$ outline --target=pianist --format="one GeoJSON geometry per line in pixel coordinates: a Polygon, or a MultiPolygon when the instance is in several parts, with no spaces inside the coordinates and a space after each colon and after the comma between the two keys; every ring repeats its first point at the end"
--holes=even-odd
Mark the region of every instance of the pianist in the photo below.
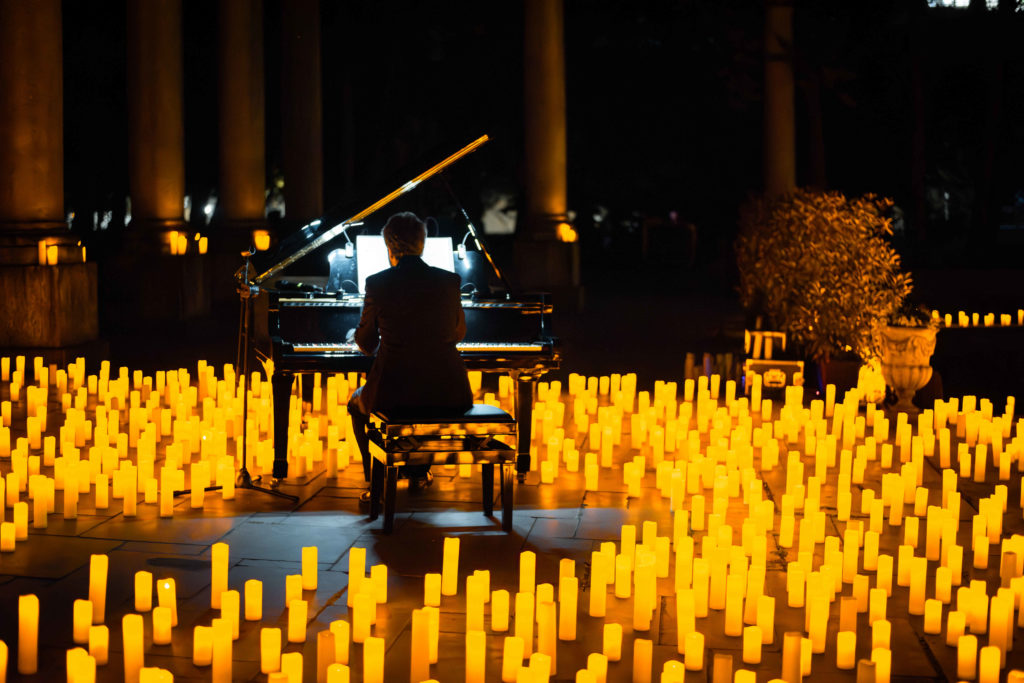
{"type": "MultiPolygon", "coordinates": [[[[354,340],[363,353],[376,356],[365,385],[356,390],[348,404],[355,438],[361,452],[365,479],[369,483],[371,462],[367,432],[367,416],[377,410],[412,410],[432,412],[463,412],[472,406],[472,397],[465,366],[455,345],[465,336],[466,326],[460,298],[460,276],[428,265],[421,259],[426,237],[426,225],[413,213],[405,212],[390,216],[382,232],[392,267],[367,278],[360,322],[354,332],[354,340]]],[[[412,485],[429,484],[429,465],[403,468],[412,485]]],[[[370,501],[368,492],[363,494],[363,501],[370,501]]]]}

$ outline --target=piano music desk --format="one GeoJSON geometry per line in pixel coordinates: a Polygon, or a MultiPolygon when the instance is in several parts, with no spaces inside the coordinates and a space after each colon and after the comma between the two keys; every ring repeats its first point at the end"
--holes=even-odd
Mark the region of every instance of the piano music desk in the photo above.
{"type": "Polygon", "coordinates": [[[515,418],[503,410],[486,404],[476,404],[462,415],[440,415],[436,413],[408,411],[399,412],[379,411],[371,414],[369,432],[372,461],[370,520],[379,517],[381,496],[383,492],[385,534],[392,532],[399,468],[406,465],[433,464],[481,464],[484,514],[489,517],[493,514],[494,465],[499,465],[501,470],[502,529],[507,532],[512,530],[513,483],[516,454],[517,424],[515,418]]]}

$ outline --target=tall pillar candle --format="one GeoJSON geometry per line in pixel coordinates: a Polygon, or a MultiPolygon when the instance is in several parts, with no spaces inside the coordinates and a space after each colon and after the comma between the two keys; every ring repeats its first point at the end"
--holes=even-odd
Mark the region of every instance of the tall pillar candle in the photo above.
{"type": "Polygon", "coordinates": [[[109,656],[109,630],[107,626],[103,625],[95,625],[89,628],[88,643],[88,652],[95,660],[97,665],[102,666],[107,664],[109,656]]]}
{"type": "Polygon", "coordinates": [[[318,549],[316,546],[302,547],[301,563],[302,589],[305,591],[317,589],[318,581],[318,549]]]}
{"type": "Polygon", "coordinates": [[[471,630],[466,633],[465,640],[465,659],[466,683],[484,683],[487,657],[486,636],[485,632],[480,630],[471,630]]]}
{"type": "Polygon", "coordinates": [[[366,549],[361,547],[351,547],[349,551],[348,576],[347,605],[350,608],[354,607],[354,600],[356,596],[360,591],[362,582],[365,578],[366,562],[366,549]]]}
{"type": "Polygon", "coordinates": [[[263,627],[260,632],[260,650],[261,672],[265,674],[273,673],[280,670],[280,665],[282,641],[282,634],[280,628],[272,627],[263,627]]]}
{"type": "Polygon", "coordinates": [[[633,657],[633,672],[632,679],[633,683],[651,683],[652,675],[653,641],[646,639],[634,638],[633,657]]]}
{"type": "Polygon", "coordinates": [[[139,683],[140,672],[144,664],[144,629],[142,616],[137,614],[125,614],[122,619],[123,656],[125,683],[139,683]]]}
{"type": "Polygon", "coordinates": [[[93,609],[91,601],[87,600],[77,599],[73,603],[73,642],[77,644],[86,644],[88,641],[88,635],[89,629],[92,625],[93,609]]]}
{"type": "Polygon", "coordinates": [[[384,653],[384,639],[379,637],[367,637],[364,643],[363,650],[363,683],[384,683],[384,668],[385,662],[384,653]]]}
{"type": "Polygon", "coordinates": [[[524,656],[524,647],[522,638],[515,636],[507,636],[504,640],[503,648],[502,667],[501,679],[503,683],[516,683],[517,679],[517,673],[522,667],[524,656]]]}
{"type": "Polygon", "coordinates": [[[107,580],[109,560],[106,554],[93,554],[90,558],[89,598],[93,608],[93,623],[100,624],[104,623],[106,598],[107,580]]]}
{"type": "Polygon", "coordinates": [[[134,576],[134,607],[136,612],[149,612],[152,608],[153,586],[153,574],[147,571],[137,571],[134,576]]]}
{"type": "Polygon", "coordinates": [[[443,547],[441,591],[444,596],[452,596],[457,593],[458,585],[459,543],[459,538],[455,537],[445,537],[443,547]]]}
{"type": "Polygon", "coordinates": [[[227,543],[217,542],[211,548],[211,584],[210,588],[211,600],[210,605],[212,609],[221,609],[221,594],[228,589],[229,547],[227,543]]]}
{"type": "Polygon", "coordinates": [[[263,606],[263,590],[262,581],[255,579],[251,579],[246,581],[244,585],[245,595],[245,620],[250,621],[260,621],[262,618],[263,606]]]}
{"type": "Polygon", "coordinates": [[[231,624],[223,619],[215,618],[211,621],[213,637],[212,670],[212,683],[231,683],[232,679],[233,646],[231,624]]]}
{"type": "Polygon", "coordinates": [[[422,609],[414,609],[412,613],[410,670],[410,683],[426,680],[430,678],[429,642],[429,614],[422,609]]]}

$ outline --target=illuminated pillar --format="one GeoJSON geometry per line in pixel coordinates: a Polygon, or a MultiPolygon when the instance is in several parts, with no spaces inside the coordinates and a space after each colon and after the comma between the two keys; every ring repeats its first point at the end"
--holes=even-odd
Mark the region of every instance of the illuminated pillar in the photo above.
{"type": "Polygon", "coordinates": [[[524,287],[572,287],[578,285],[578,248],[566,242],[576,238],[567,221],[567,143],[564,44],[564,12],[562,0],[526,0],[524,4],[524,78],[525,214],[521,223],[516,252],[517,277],[524,287]]]}
{"type": "MultiPolygon", "coordinates": [[[[219,217],[229,232],[240,228],[246,230],[240,247],[249,246],[249,230],[263,225],[265,201],[265,132],[262,0],[220,0],[219,31],[219,183],[218,206],[219,217]]],[[[240,241],[229,237],[230,242],[240,241]]]]}
{"type": "Polygon", "coordinates": [[[69,232],[64,215],[63,150],[62,33],[60,0],[44,0],[28,3],[21,0],[0,0],[0,195],[0,322],[0,347],[66,347],[91,340],[97,337],[96,264],[83,263],[83,252],[69,232]]]}
{"type": "Polygon", "coordinates": [[[180,0],[127,0],[127,87],[129,118],[129,183],[132,211],[132,227],[161,231],[178,229],[183,223],[183,202],[185,191],[184,155],[182,15],[180,0]]]}
{"type": "Polygon", "coordinates": [[[323,214],[323,167],[320,21],[318,0],[291,0],[281,3],[282,59],[281,117],[282,125],[282,168],[285,184],[284,189],[286,218],[289,224],[301,225],[323,214]]]}
{"type": "Polygon", "coordinates": [[[766,0],[764,47],[765,74],[764,143],[763,155],[765,192],[769,195],[782,194],[796,188],[794,87],[793,64],[793,0],[766,0]]]}

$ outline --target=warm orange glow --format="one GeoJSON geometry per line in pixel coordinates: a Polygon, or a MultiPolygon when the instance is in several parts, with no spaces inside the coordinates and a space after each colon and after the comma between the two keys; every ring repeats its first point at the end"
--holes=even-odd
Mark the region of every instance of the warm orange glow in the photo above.
{"type": "Polygon", "coordinates": [[[198,238],[198,246],[199,254],[206,254],[208,250],[208,238],[204,236],[198,238]]]}
{"type": "Polygon", "coordinates": [[[46,240],[40,240],[38,243],[38,265],[46,265],[47,255],[47,244],[46,240]]]}
{"type": "Polygon", "coordinates": [[[266,251],[270,246],[270,233],[266,230],[254,230],[252,236],[254,245],[257,251],[266,251]]]}
{"type": "Polygon", "coordinates": [[[188,245],[188,240],[187,235],[179,233],[177,238],[178,248],[178,255],[185,255],[187,251],[188,245]]]}
{"type": "Polygon", "coordinates": [[[556,235],[561,242],[572,243],[578,241],[578,233],[569,222],[560,222],[556,228],[556,235]]]}

